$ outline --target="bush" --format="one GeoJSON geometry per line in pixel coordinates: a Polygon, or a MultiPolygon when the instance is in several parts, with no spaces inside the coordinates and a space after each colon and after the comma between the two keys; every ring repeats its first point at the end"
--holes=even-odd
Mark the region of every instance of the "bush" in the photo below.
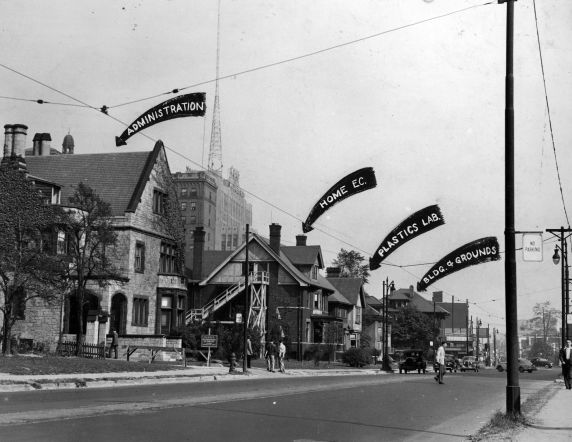
{"type": "Polygon", "coordinates": [[[371,352],[368,350],[360,348],[351,348],[343,353],[342,357],[342,361],[352,367],[362,367],[369,364],[371,361],[371,352]]]}

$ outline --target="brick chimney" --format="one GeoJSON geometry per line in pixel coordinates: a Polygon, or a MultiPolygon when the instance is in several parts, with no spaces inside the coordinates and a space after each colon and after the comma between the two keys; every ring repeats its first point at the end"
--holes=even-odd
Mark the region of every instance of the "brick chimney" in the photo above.
{"type": "Polygon", "coordinates": [[[306,246],[307,236],[302,234],[296,236],[296,246],[306,246]]]}
{"type": "Polygon", "coordinates": [[[432,298],[433,302],[443,303],[443,292],[441,291],[435,291],[437,292],[433,292],[432,298]]]}
{"type": "Polygon", "coordinates": [[[15,158],[17,162],[17,169],[26,170],[25,155],[25,150],[27,131],[28,127],[22,124],[4,125],[5,130],[4,153],[3,161],[8,161],[13,158],[15,158]]]}
{"type": "Polygon", "coordinates": [[[196,227],[193,234],[194,241],[193,254],[193,267],[192,271],[193,279],[197,280],[201,280],[203,275],[202,276],[203,259],[205,239],[205,232],[203,227],[196,227]]]}
{"type": "Polygon", "coordinates": [[[41,155],[41,133],[36,133],[33,138],[33,147],[32,154],[33,156],[37,156],[41,155]]]}
{"type": "Polygon", "coordinates": [[[340,277],[341,273],[341,269],[338,267],[327,267],[326,270],[326,277],[329,278],[336,278],[340,277]]]}
{"type": "Polygon", "coordinates": [[[281,225],[274,223],[273,223],[269,226],[270,234],[270,246],[275,252],[279,254],[280,253],[281,231],[281,225]]]}
{"type": "Polygon", "coordinates": [[[42,133],[41,135],[40,148],[40,155],[44,156],[48,156],[51,155],[51,140],[52,142],[51,135],[48,133],[42,133]]]}

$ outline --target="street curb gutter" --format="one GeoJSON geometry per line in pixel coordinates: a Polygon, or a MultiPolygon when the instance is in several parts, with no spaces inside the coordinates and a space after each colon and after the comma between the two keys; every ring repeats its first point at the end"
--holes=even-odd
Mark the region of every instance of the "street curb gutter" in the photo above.
{"type": "Polygon", "coordinates": [[[182,383],[246,380],[265,379],[279,379],[285,376],[304,377],[334,376],[347,375],[363,375],[386,374],[376,370],[343,370],[309,371],[291,371],[284,374],[263,374],[251,373],[243,374],[242,372],[232,373],[201,374],[191,375],[175,375],[124,377],[98,379],[77,377],[55,381],[30,379],[26,381],[16,381],[12,383],[0,383],[0,393],[30,391],[89,388],[105,388],[122,386],[153,385],[182,383]]]}

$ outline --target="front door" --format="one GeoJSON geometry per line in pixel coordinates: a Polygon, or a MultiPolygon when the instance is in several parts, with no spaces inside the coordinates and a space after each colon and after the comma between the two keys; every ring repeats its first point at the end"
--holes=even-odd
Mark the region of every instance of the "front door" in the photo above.
{"type": "Polygon", "coordinates": [[[127,302],[125,295],[118,293],[112,297],[111,305],[110,320],[110,330],[116,330],[120,334],[126,334],[127,302]]]}

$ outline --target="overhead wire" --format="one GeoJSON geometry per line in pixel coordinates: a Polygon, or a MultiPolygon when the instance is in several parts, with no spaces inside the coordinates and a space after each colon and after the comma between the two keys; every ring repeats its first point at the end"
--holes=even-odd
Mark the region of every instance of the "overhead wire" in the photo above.
{"type": "Polygon", "coordinates": [[[557,156],[551,115],[547,89],[542,49],[539,32],[537,11],[536,8],[536,0],[533,0],[533,5],[535,24],[538,47],[539,57],[542,76],[546,108],[547,114],[548,116],[549,128],[554,156],[559,189],[564,213],[568,227],[570,229],[570,224],[563,191],[559,165],[557,156]]]}

